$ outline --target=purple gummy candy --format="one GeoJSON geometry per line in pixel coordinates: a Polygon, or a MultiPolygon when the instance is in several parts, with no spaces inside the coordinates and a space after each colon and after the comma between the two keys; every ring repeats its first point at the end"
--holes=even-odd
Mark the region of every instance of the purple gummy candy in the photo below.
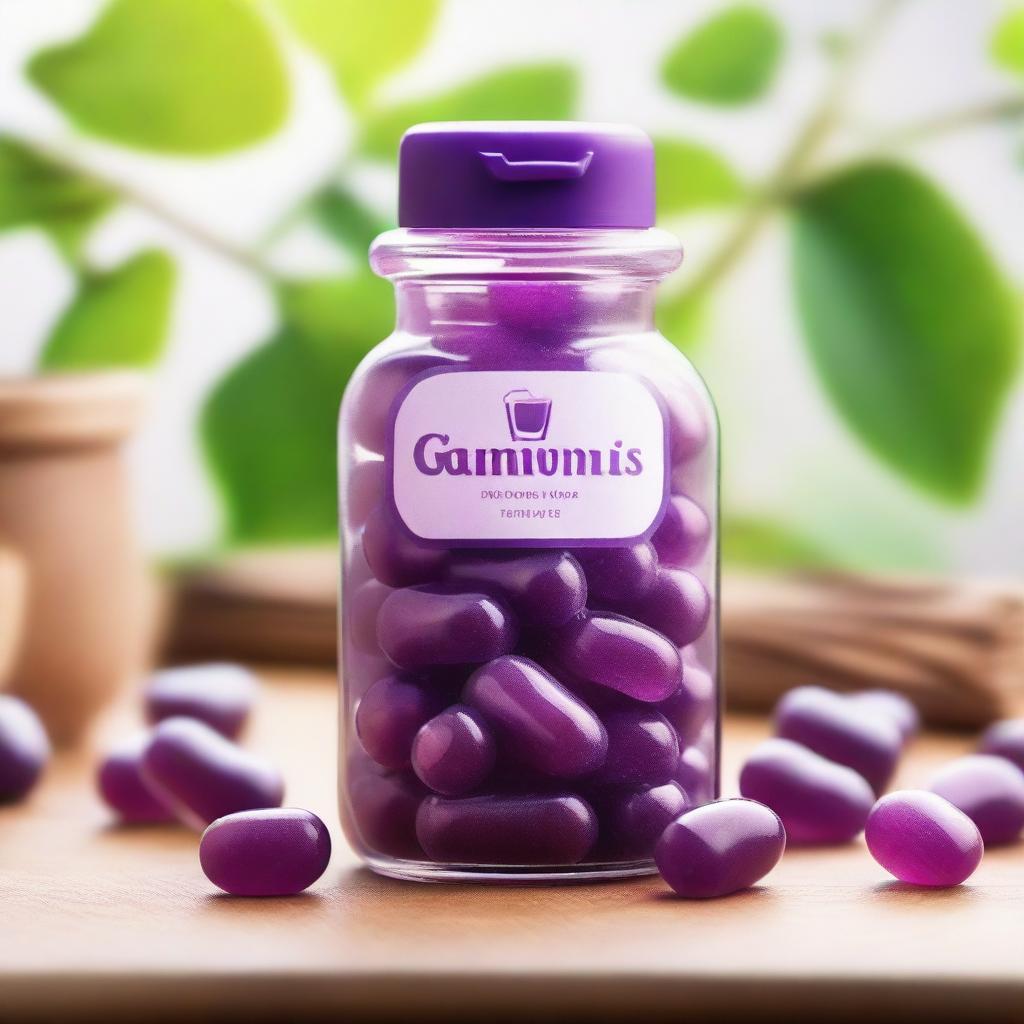
{"type": "Polygon", "coordinates": [[[394,673],[395,669],[394,665],[380,654],[373,655],[351,648],[344,654],[343,674],[350,704],[357,702],[377,680],[394,673]]]}
{"type": "Polygon", "coordinates": [[[600,835],[595,853],[598,860],[630,860],[651,858],[656,845],[667,826],[691,806],[687,793],[677,782],[671,781],[660,785],[635,789],[612,789],[594,797],[594,804],[600,820],[600,835]]]}
{"type": "Polygon", "coordinates": [[[586,613],[553,635],[552,653],[558,662],[579,678],[613,689],[641,701],[653,703],[666,699],[678,689],[681,677],[681,663],[678,649],[659,633],[635,621],[620,615],[586,613]]]}
{"type": "Polygon", "coordinates": [[[364,526],[375,508],[384,501],[386,484],[385,462],[381,459],[367,459],[352,464],[345,485],[345,513],[347,522],[352,529],[358,529],[364,526]]]}
{"type": "Polygon", "coordinates": [[[443,587],[424,586],[397,590],[385,600],[378,615],[378,641],[383,652],[397,666],[409,669],[435,665],[478,664],[511,652],[518,640],[518,623],[509,609],[497,600],[483,593],[451,591],[443,587]]]}
{"type": "Polygon", "coordinates": [[[19,698],[8,695],[0,695],[0,803],[13,802],[25,796],[37,782],[50,756],[51,748],[46,731],[34,710],[19,698]]]}
{"type": "Polygon", "coordinates": [[[483,796],[455,799],[433,796],[423,801],[417,814],[416,831],[421,845],[431,859],[444,863],[503,866],[572,865],[582,861],[597,838],[597,819],[588,802],[573,794],[513,796],[483,796]]]}
{"type": "Polygon", "coordinates": [[[944,766],[930,781],[928,789],[947,800],[973,820],[979,830],[986,846],[1016,842],[1024,829],[1024,773],[1008,760],[994,755],[979,754],[959,758],[944,766]]]}
{"type": "Polygon", "coordinates": [[[667,506],[664,518],[652,537],[652,542],[661,563],[670,566],[688,566],[698,561],[706,551],[711,537],[711,523],[703,509],[689,497],[672,496],[667,506]]]}
{"type": "Polygon", "coordinates": [[[240,811],[280,806],[283,796],[283,780],[276,768],[263,759],[244,750],[198,719],[181,717],[164,720],[155,728],[141,759],[141,775],[147,786],[172,808],[182,821],[198,829],[225,815],[240,811]]]}
{"type": "Polygon", "coordinates": [[[696,400],[687,387],[681,386],[671,391],[662,391],[662,396],[668,409],[669,429],[669,444],[672,464],[677,465],[693,458],[705,447],[709,434],[708,423],[696,400]]]}
{"type": "Polygon", "coordinates": [[[152,738],[149,732],[139,732],[121,741],[110,750],[101,763],[97,778],[98,788],[103,799],[122,821],[129,824],[160,823],[176,820],[172,809],[153,792],[143,779],[141,773],[141,761],[143,753],[152,738]]]}
{"type": "Polygon", "coordinates": [[[423,854],[416,837],[416,816],[419,806],[427,791],[415,776],[408,772],[387,772],[366,758],[350,757],[348,765],[347,802],[343,805],[350,838],[357,847],[362,847],[370,852],[405,859],[423,859],[423,854]]]}
{"type": "Polygon", "coordinates": [[[740,790],[743,796],[762,802],[776,812],[784,824],[790,841],[799,844],[836,844],[850,841],[862,831],[874,801],[874,793],[865,779],[852,769],[827,759],[798,743],[785,739],[770,739],[756,747],[743,766],[740,777],[740,790]]]}
{"type": "Polygon", "coordinates": [[[678,647],[685,647],[701,636],[709,620],[711,608],[710,598],[706,589],[695,575],[685,570],[661,568],[651,589],[644,597],[630,606],[627,612],[630,616],[656,630],[669,639],[678,647]]]}
{"type": "Polygon", "coordinates": [[[212,663],[167,669],[154,674],[146,688],[145,703],[147,720],[154,724],[173,717],[185,717],[198,719],[228,738],[233,739],[239,735],[249,716],[258,691],[258,684],[253,673],[238,665],[225,663],[212,663]]]}
{"type": "Polygon", "coordinates": [[[607,733],[607,755],[603,764],[592,777],[592,782],[599,785],[656,786],[670,781],[677,767],[680,751],[678,738],[669,720],[652,707],[607,712],[601,717],[607,733]]]}
{"type": "Polygon", "coordinates": [[[496,747],[491,730],[483,716],[473,708],[462,704],[452,706],[424,724],[415,737],[412,752],[412,765],[419,779],[434,792],[447,796],[462,796],[475,790],[487,779],[495,765],[496,747]]]}
{"type": "Polygon", "coordinates": [[[957,886],[971,876],[981,862],[984,846],[979,829],[969,817],[938,794],[921,790],[905,790],[891,793],[880,799],[871,811],[865,830],[866,843],[876,861],[899,880],[910,884],[931,887],[957,886]]]}
{"type": "Polygon", "coordinates": [[[867,780],[877,794],[882,792],[892,777],[903,746],[902,734],[892,720],[858,708],[839,694],[817,687],[799,687],[788,692],[778,704],[774,717],[777,735],[792,740],[831,760],[855,770],[867,780]]]}
{"type": "Polygon", "coordinates": [[[392,674],[378,680],[369,688],[359,702],[355,717],[356,732],[364,749],[377,763],[386,768],[397,769],[409,766],[414,738],[420,728],[448,704],[447,694],[431,683],[414,677],[392,674]]]}
{"type": "Polygon", "coordinates": [[[1011,761],[1024,771],[1024,718],[1002,720],[993,724],[983,733],[979,746],[979,752],[996,755],[1011,761]]]}
{"type": "Polygon", "coordinates": [[[682,679],[678,688],[671,696],[657,705],[658,709],[668,718],[677,732],[680,744],[685,746],[695,742],[704,726],[716,709],[717,691],[711,674],[698,664],[684,664],[682,674],[682,679]]]}
{"type": "Polygon", "coordinates": [[[655,861],[663,878],[679,896],[690,898],[715,898],[749,888],[770,872],[782,857],[787,842],[787,831],[779,817],[768,807],[749,799],[730,799],[708,804],[686,812],[666,828],[655,849],[655,861]]]}
{"type": "Polygon", "coordinates": [[[648,542],[641,542],[628,547],[597,547],[576,549],[574,554],[586,574],[588,597],[595,606],[622,607],[641,598],[649,592],[655,581],[658,563],[653,545],[648,542]]]}
{"type": "Polygon", "coordinates": [[[351,412],[350,422],[353,440],[371,452],[381,455],[386,451],[390,411],[394,401],[413,378],[430,369],[456,364],[457,360],[435,351],[402,353],[380,359],[352,380],[346,394],[346,406],[351,412]]]}
{"type": "Polygon", "coordinates": [[[271,808],[234,813],[215,820],[203,833],[199,848],[200,864],[208,879],[225,892],[239,896],[283,896],[299,894],[314,883],[326,870],[331,856],[331,842],[329,832],[321,819],[309,811],[292,808],[271,808]]]}
{"type": "Polygon", "coordinates": [[[480,712],[494,731],[500,747],[528,766],[553,777],[572,778],[591,773],[603,763],[608,749],[608,739],[604,726],[593,712],[539,665],[518,655],[497,658],[476,671],[470,678],[463,691],[463,701],[480,712]]]}
{"type": "Polygon", "coordinates": [[[548,628],[564,625],[584,608],[587,598],[587,583],[580,565],[569,553],[552,550],[516,556],[480,556],[456,558],[448,565],[446,578],[455,583],[490,589],[503,598],[525,625],[548,628]]]}
{"type": "Polygon", "coordinates": [[[347,638],[357,650],[371,654],[379,652],[377,637],[377,620],[381,605],[394,590],[372,578],[354,588],[351,594],[346,596],[345,612],[346,611],[347,638]]]}
{"type": "Polygon", "coordinates": [[[400,587],[429,582],[440,577],[450,553],[442,548],[428,546],[412,538],[397,521],[395,514],[386,503],[377,506],[371,514],[363,531],[362,552],[374,578],[389,586],[400,587]]]}
{"type": "Polygon", "coordinates": [[[699,746],[690,746],[682,751],[673,776],[686,792],[690,805],[704,804],[713,798],[712,770],[708,757],[699,746]]]}
{"type": "Polygon", "coordinates": [[[850,694],[847,698],[849,702],[860,709],[888,718],[897,726],[905,743],[920,730],[920,716],[914,704],[903,695],[890,690],[876,689],[850,694]]]}

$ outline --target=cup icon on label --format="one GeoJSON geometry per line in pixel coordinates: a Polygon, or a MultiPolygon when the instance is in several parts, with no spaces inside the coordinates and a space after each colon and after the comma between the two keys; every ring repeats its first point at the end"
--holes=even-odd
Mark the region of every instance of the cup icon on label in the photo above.
{"type": "Polygon", "coordinates": [[[552,403],[550,399],[535,397],[528,390],[520,388],[512,390],[505,394],[504,401],[511,438],[515,441],[540,441],[546,439],[552,403]]]}

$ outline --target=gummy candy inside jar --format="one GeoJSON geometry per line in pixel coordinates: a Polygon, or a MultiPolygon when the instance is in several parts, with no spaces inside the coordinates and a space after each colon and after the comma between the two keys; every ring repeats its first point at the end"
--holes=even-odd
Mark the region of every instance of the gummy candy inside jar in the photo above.
{"type": "Polygon", "coordinates": [[[413,879],[564,880],[654,873],[654,847],[668,823],[718,795],[718,759],[717,426],[711,399],[693,367],[653,326],[656,286],[682,259],[676,238],[654,228],[654,150],[645,134],[625,126],[513,122],[421,125],[407,132],[400,149],[399,229],[378,237],[370,254],[373,270],[396,283],[397,327],[360,365],[346,389],[340,417],[339,458],[342,552],[340,805],[347,838],[374,871],[413,879]]]}

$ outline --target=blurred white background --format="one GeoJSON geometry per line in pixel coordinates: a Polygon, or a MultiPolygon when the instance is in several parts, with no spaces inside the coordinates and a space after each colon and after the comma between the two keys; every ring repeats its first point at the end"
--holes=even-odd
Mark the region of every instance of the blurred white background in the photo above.
{"type": "MultiPolygon", "coordinates": [[[[719,405],[725,441],[724,502],[733,513],[767,512],[814,535],[829,521],[828,544],[841,554],[843,544],[877,562],[1004,574],[1024,572],[1024,393],[1019,385],[1000,430],[993,471],[981,502],[965,512],[953,512],[910,489],[864,451],[827,403],[812,375],[793,317],[785,225],[773,223],[719,290],[700,362],[719,405]]],[[[709,143],[752,181],[767,173],[817,96],[830,67],[820,39],[855,24],[868,7],[862,0],[780,0],[765,4],[786,24],[787,60],[765,101],[725,111],[687,103],[666,93],[657,73],[667,46],[721,5],[705,0],[449,0],[428,46],[387,88],[393,99],[425,93],[508,63],[557,58],[573,62],[582,76],[580,119],[630,121],[652,132],[682,135],[709,143]]],[[[0,0],[0,130],[44,141],[123,181],[129,188],[228,246],[252,243],[347,153],[351,123],[325,68],[297,44],[288,49],[295,98],[288,128],[265,145],[209,163],[129,153],[79,136],[22,76],[25,59],[45,44],[80,33],[99,8],[98,0],[0,0]]],[[[139,206],[120,210],[104,220],[89,241],[89,257],[103,268],[156,241],[179,256],[182,274],[174,315],[173,341],[158,374],[150,418],[132,453],[145,541],[153,552],[176,553],[205,548],[217,538],[217,517],[194,438],[194,422],[203,397],[225,369],[268,336],[277,312],[258,279],[139,206]]],[[[1004,94],[1009,80],[987,58],[992,25],[1006,6],[994,0],[918,0],[906,4],[860,74],[849,105],[851,128],[838,138],[833,155],[873,133],[1004,94]]],[[[1021,292],[1024,277],[1024,136],[987,122],[915,147],[910,157],[954,196],[1021,292]]],[[[71,297],[71,279],[44,233],[25,229],[0,236],[0,373],[30,373],[47,330],[71,297]]],[[[336,266],[337,252],[306,230],[282,238],[273,256],[282,267],[336,266]]],[[[687,218],[671,225],[684,240],[691,274],[729,222],[723,215],[687,218]]],[[[394,187],[391,168],[367,165],[352,169],[361,193],[390,217],[394,187]]]]}

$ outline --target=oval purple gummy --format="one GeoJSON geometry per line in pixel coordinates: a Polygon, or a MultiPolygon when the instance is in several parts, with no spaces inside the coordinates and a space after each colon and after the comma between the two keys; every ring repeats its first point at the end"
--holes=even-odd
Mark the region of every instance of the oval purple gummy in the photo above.
{"type": "Polygon", "coordinates": [[[574,794],[495,796],[491,795],[456,799],[433,796],[423,801],[417,814],[416,829],[420,843],[430,858],[443,863],[503,866],[507,867],[575,864],[584,859],[597,838],[597,818],[588,803],[574,794]]]}
{"type": "Polygon", "coordinates": [[[657,556],[653,545],[648,542],[641,542],[628,547],[593,547],[574,550],[574,554],[586,575],[588,598],[598,605],[616,609],[639,599],[649,592],[656,579],[658,564],[657,556]]]}
{"type": "Polygon", "coordinates": [[[690,807],[691,803],[683,787],[671,780],[661,785],[631,789],[613,788],[593,798],[600,822],[600,834],[595,854],[598,860],[627,860],[652,858],[655,847],[666,827],[690,807]]]}
{"type": "Polygon", "coordinates": [[[872,810],[865,829],[865,838],[871,854],[880,865],[901,881],[911,884],[932,887],[947,887],[961,884],[976,870],[983,856],[984,846],[979,829],[968,816],[936,793],[920,790],[905,790],[891,793],[880,799],[872,810]]]}
{"type": "Polygon", "coordinates": [[[423,853],[416,837],[415,823],[417,810],[427,791],[411,772],[388,772],[364,757],[349,757],[348,767],[347,802],[343,805],[347,815],[350,837],[355,845],[363,847],[370,852],[403,859],[422,859],[423,853]]]}
{"type": "Polygon", "coordinates": [[[397,354],[379,359],[351,381],[346,397],[346,404],[351,411],[348,421],[351,425],[353,440],[371,452],[382,454],[386,451],[389,422],[392,404],[402,391],[418,375],[432,369],[456,364],[457,360],[436,351],[424,352],[413,351],[397,354]]]}
{"type": "Polygon", "coordinates": [[[345,513],[349,526],[353,529],[359,529],[367,522],[375,507],[385,500],[386,478],[384,459],[367,459],[354,463],[345,482],[346,505],[345,513]]]}
{"type": "Polygon", "coordinates": [[[478,788],[490,774],[496,761],[496,745],[489,726],[481,714],[467,705],[454,705],[425,723],[416,735],[412,750],[412,766],[420,780],[432,790],[446,796],[462,796],[478,788]]]}
{"type": "Polygon", "coordinates": [[[678,647],[685,647],[700,637],[704,631],[710,617],[711,605],[709,594],[698,578],[686,570],[661,568],[652,587],[644,597],[630,606],[629,613],[635,619],[656,630],[669,639],[678,647]]]}
{"type": "Polygon", "coordinates": [[[711,524],[709,518],[702,508],[686,496],[676,495],[671,498],[662,521],[652,537],[652,542],[661,563],[670,566],[688,566],[698,561],[706,551],[711,537],[711,524]]]}
{"type": "Polygon", "coordinates": [[[141,773],[146,785],[174,810],[178,817],[195,828],[203,828],[216,819],[235,812],[279,806],[283,797],[283,780],[277,769],[265,760],[241,748],[201,721],[184,717],[167,719],[155,728],[141,759],[141,773]]]}
{"type": "Polygon", "coordinates": [[[785,826],[790,842],[800,844],[836,844],[850,841],[862,831],[875,799],[873,791],[865,779],[852,769],[829,760],[801,745],[786,739],[769,739],[754,749],[741,770],[740,789],[742,795],[765,804],[777,813],[785,826]]]}
{"type": "Polygon", "coordinates": [[[429,682],[410,676],[392,674],[376,681],[360,699],[355,716],[356,732],[364,749],[379,764],[386,768],[395,769],[407,767],[410,763],[413,742],[419,729],[448,703],[447,695],[429,682]]]}
{"type": "Polygon", "coordinates": [[[369,569],[377,580],[391,587],[404,587],[439,579],[449,558],[449,553],[446,549],[428,546],[412,538],[398,522],[394,512],[387,503],[382,503],[372,510],[362,534],[362,551],[369,569]]]}
{"type": "Polygon", "coordinates": [[[794,741],[833,761],[853,769],[865,778],[877,794],[883,791],[893,774],[903,747],[902,733],[891,719],[858,708],[841,695],[818,687],[799,687],[786,694],[779,703],[775,715],[776,732],[780,737],[794,741]]]}
{"type": "Polygon", "coordinates": [[[608,739],[604,726],[592,710],[534,661],[518,656],[507,656],[493,660],[472,674],[463,691],[463,701],[480,712],[494,731],[500,747],[507,750],[524,763],[548,775],[571,779],[592,772],[604,762],[608,748],[608,739]]]}
{"type": "Polygon", "coordinates": [[[452,582],[492,589],[508,603],[524,625],[547,628],[564,625],[584,608],[587,598],[587,582],[580,564],[567,552],[552,550],[517,556],[481,556],[456,558],[448,565],[446,578],[452,582]]]}
{"type": "Polygon", "coordinates": [[[147,685],[144,696],[147,719],[154,724],[172,717],[185,717],[198,719],[228,738],[233,739],[239,735],[251,712],[258,690],[258,681],[253,673],[239,665],[224,663],[211,663],[165,669],[154,674],[147,685]]]}
{"type": "Polygon", "coordinates": [[[351,594],[346,594],[345,615],[347,638],[355,649],[370,654],[379,652],[377,637],[377,620],[381,606],[394,589],[374,579],[370,579],[353,588],[351,594]]]}
{"type": "Polygon", "coordinates": [[[979,754],[959,758],[944,766],[930,781],[928,789],[944,798],[970,817],[978,828],[986,846],[1016,842],[1024,829],[1024,773],[1016,765],[1001,757],[994,755],[979,754]]]}
{"type": "Polygon", "coordinates": [[[50,757],[51,749],[47,733],[35,711],[21,699],[10,695],[0,695],[0,803],[16,801],[25,796],[37,782],[50,757]]]}
{"type": "Polygon", "coordinates": [[[908,698],[894,691],[879,689],[851,693],[847,699],[856,707],[885,717],[895,723],[905,743],[920,730],[920,716],[915,706],[908,698]]]}
{"type": "Polygon", "coordinates": [[[679,388],[667,389],[661,392],[669,412],[669,444],[672,464],[676,465],[689,460],[699,453],[706,445],[709,435],[709,425],[703,412],[688,388],[679,388]]]}
{"type": "Polygon", "coordinates": [[[321,819],[309,811],[292,808],[272,808],[235,813],[216,819],[203,833],[199,848],[200,864],[208,880],[231,895],[261,897],[294,895],[303,891],[321,877],[328,865],[331,853],[330,834],[321,819]]]}
{"type": "Polygon", "coordinates": [[[668,718],[677,732],[680,744],[685,746],[694,743],[716,708],[717,694],[715,683],[710,673],[698,664],[684,664],[681,683],[675,693],[657,705],[658,709],[668,718]]]}
{"type": "Polygon", "coordinates": [[[669,720],[655,709],[647,707],[626,709],[606,712],[601,718],[607,733],[607,755],[603,764],[593,775],[592,781],[599,785],[657,786],[671,780],[676,769],[680,753],[678,737],[669,720]]]}
{"type": "Polygon", "coordinates": [[[378,615],[378,639],[382,651],[397,666],[408,669],[439,665],[479,664],[512,652],[518,638],[518,624],[511,610],[488,594],[469,592],[453,592],[439,587],[416,587],[397,590],[384,601],[378,615]]]}
{"type": "Polygon", "coordinates": [[[668,825],[655,848],[655,860],[662,877],[678,895],[688,898],[715,898],[749,888],[770,872],[782,857],[786,844],[786,831],[780,818],[769,808],[752,800],[731,799],[715,802],[689,811],[668,825]]]}
{"type": "Polygon", "coordinates": [[[979,746],[979,752],[996,755],[1011,761],[1024,771],[1024,718],[1002,720],[993,724],[983,733],[979,746]]]}
{"type": "Polygon", "coordinates": [[[702,804],[711,800],[714,795],[711,764],[707,755],[699,746],[689,746],[682,751],[674,773],[674,778],[683,788],[691,805],[702,804]]]}
{"type": "Polygon", "coordinates": [[[552,652],[555,658],[575,676],[620,692],[641,701],[654,703],[665,699],[677,690],[681,679],[681,661],[677,648],[662,635],[638,622],[623,616],[597,613],[586,613],[553,635],[552,652]]]}
{"type": "Polygon", "coordinates": [[[158,823],[173,821],[176,817],[172,809],[151,790],[141,776],[141,762],[143,753],[152,738],[149,732],[139,732],[122,740],[110,750],[101,762],[97,777],[98,787],[103,800],[127,824],[158,823]]]}

